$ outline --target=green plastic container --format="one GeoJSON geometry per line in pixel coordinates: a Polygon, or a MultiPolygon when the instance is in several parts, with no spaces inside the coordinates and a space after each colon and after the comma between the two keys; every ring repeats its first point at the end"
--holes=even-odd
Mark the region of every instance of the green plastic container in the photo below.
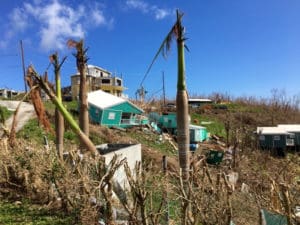
{"type": "Polygon", "coordinates": [[[260,216],[261,216],[262,224],[263,225],[286,225],[288,224],[287,217],[283,215],[277,213],[273,213],[265,209],[261,209],[260,216]]]}
{"type": "Polygon", "coordinates": [[[208,164],[218,165],[219,164],[222,162],[224,154],[224,152],[215,150],[209,150],[209,152],[207,154],[207,158],[206,160],[208,164]]]}

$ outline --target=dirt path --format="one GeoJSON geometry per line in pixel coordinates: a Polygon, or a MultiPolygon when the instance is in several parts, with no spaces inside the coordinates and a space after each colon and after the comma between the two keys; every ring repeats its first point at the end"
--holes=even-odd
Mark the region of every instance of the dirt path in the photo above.
{"type": "MultiPolygon", "coordinates": [[[[26,123],[26,122],[32,118],[36,117],[35,111],[33,105],[26,102],[22,102],[18,113],[17,116],[17,121],[16,132],[20,130],[26,123]]],[[[9,110],[14,111],[15,111],[18,106],[18,104],[21,102],[17,101],[0,101],[0,105],[8,108],[9,110]]],[[[10,131],[12,125],[13,119],[13,115],[8,119],[6,120],[5,125],[10,131]]]]}

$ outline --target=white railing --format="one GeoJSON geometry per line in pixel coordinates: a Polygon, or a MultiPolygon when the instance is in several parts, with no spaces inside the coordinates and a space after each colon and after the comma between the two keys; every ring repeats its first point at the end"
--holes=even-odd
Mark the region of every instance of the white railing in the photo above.
{"type": "Polygon", "coordinates": [[[139,119],[122,119],[121,122],[121,124],[136,125],[141,124],[141,120],[139,119]]]}

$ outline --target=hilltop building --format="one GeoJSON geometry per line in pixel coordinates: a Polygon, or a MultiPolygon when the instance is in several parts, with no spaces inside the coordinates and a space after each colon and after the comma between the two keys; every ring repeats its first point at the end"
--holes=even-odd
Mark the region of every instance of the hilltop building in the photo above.
{"type": "Polygon", "coordinates": [[[5,88],[0,88],[0,97],[5,98],[5,99],[8,98],[10,99],[17,96],[18,95],[23,93],[25,92],[17,91],[5,88]]]}
{"type": "MultiPolygon", "coordinates": [[[[89,92],[99,90],[109,93],[116,96],[121,97],[125,88],[124,87],[122,78],[114,76],[108,71],[100,67],[91,65],[87,65],[86,75],[86,79],[87,91],[89,92]]],[[[77,74],[71,76],[71,87],[72,99],[76,100],[78,99],[80,82],[80,75],[78,71],[77,74]]]]}

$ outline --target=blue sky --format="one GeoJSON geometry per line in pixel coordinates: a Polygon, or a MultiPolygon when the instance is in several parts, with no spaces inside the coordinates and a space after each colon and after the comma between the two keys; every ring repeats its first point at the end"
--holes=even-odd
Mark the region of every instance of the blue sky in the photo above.
{"type": "MultiPolygon", "coordinates": [[[[124,84],[128,89],[124,92],[132,98],[140,85],[146,71],[162,41],[174,23],[176,18],[175,12],[177,8],[184,12],[183,23],[186,29],[187,44],[191,52],[186,52],[186,79],[188,91],[191,96],[208,95],[212,93],[225,93],[235,97],[242,96],[269,97],[272,89],[283,90],[289,96],[300,95],[300,0],[218,0],[213,1],[195,0],[186,1],[178,0],[167,1],[143,0],[106,0],[102,1],[84,0],[80,1],[72,0],[20,0],[6,1],[0,6],[0,25],[2,36],[0,40],[0,65],[2,70],[0,87],[6,87],[17,90],[24,90],[19,40],[23,40],[26,67],[32,62],[38,72],[42,74],[46,69],[49,63],[48,56],[57,51],[60,57],[68,57],[62,69],[62,81],[64,86],[70,85],[70,76],[76,72],[73,50],[67,49],[65,42],[70,38],[77,40],[83,38],[88,49],[89,64],[98,65],[124,78],[124,84]]],[[[177,70],[176,45],[174,41],[168,58],[159,57],[146,78],[143,85],[148,92],[148,98],[153,96],[159,98],[162,94],[162,72],[165,76],[166,93],[169,98],[174,98],[176,94],[177,70]]],[[[53,81],[53,67],[48,70],[50,77],[53,81]]]]}

